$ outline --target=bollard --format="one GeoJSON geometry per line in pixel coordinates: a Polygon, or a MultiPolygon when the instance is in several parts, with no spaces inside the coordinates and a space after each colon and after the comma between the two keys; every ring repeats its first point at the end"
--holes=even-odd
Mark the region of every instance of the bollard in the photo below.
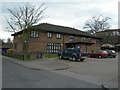
{"type": "Polygon", "coordinates": [[[24,61],[24,54],[22,56],[24,61]]]}

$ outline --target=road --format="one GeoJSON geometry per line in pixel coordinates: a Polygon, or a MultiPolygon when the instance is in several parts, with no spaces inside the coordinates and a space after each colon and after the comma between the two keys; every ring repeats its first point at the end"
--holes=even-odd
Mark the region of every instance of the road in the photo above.
{"type": "Polygon", "coordinates": [[[94,84],[100,85],[104,84],[106,86],[110,88],[118,88],[118,61],[119,63],[118,57],[114,58],[101,58],[103,59],[95,58],[87,58],[84,62],[78,63],[80,62],[73,62],[65,61],[64,59],[64,62],[70,63],[72,66],[72,68],[64,70],[58,71],[53,71],[63,75],[65,75],[76,78],[77,79],[83,80],[94,84]]]}
{"type": "Polygon", "coordinates": [[[36,70],[30,69],[20,65],[10,62],[3,58],[2,61],[3,59],[2,66],[3,66],[2,69],[3,74],[2,75],[2,87],[5,88],[99,88],[101,87],[94,84],[86,82],[82,80],[75,79],[75,78],[63,75],[57,73],[44,70],[36,70]]]}
{"type": "Polygon", "coordinates": [[[2,58],[0,53],[0,89],[2,89],[2,58]]]}

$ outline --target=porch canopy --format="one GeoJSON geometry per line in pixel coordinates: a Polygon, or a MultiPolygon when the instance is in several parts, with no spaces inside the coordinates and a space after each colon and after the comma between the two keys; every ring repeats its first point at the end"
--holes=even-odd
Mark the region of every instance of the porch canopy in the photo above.
{"type": "Polygon", "coordinates": [[[104,44],[100,47],[105,47],[114,48],[114,45],[110,44],[104,44]]]}
{"type": "Polygon", "coordinates": [[[66,45],[71,44],[95,44],[91,41],[85,41],[84,39],[84,41],[80,39],[74,39],[72,40],[71,40],[65,43],[66,45]]]}
{"type": "Polygon", "coordinates": [[[120,47],[120,44],[117,44],[116,47],[120,47]]]}

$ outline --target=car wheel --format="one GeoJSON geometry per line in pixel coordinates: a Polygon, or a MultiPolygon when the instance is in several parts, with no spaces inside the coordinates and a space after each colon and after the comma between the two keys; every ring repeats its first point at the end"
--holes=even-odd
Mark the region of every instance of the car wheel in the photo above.
{"type": "Polygon", "coordinates": [[[113,58],[113,56],[111,55],[108,57],[113,58]]]}
{"type": "Polygon", "coordinates": [[[80,60],[80,61],[84,61],[84,58],[83,58],[81,59],[80,60]]]}
{"type": "Polygon", "coordinates": [[[94,58],[98,57],[94,55],[93,58],[94,58]]]}
{"type": "Polygon", "coordinates": [[[76,61],[76,56],[72,56],[72,60],[75,61],[76,61]]]}
{"type": "Polygon", "coordinates": [[[102,56],[97,56],[100,58],[102,58],[102,56]]]}
{"type": "Polygon", "coordinates": [[[59,59],[62,59],[63,58],[61,54],[59,57],[59,59]]]}
{"type": "Polygon", "coordinates": [[[113,58],[116,58],[116,56],[113,56],[113,58]]]}
{"type": "Polygon", "coordinates": [[[88,57],[91,58],[93,56],[89,55],[88,57]]]}
{"type": "Polygon", "coordinates": [[[70,57],[69,59],[71,62],[72,58],[72,57],[70,57]]]}

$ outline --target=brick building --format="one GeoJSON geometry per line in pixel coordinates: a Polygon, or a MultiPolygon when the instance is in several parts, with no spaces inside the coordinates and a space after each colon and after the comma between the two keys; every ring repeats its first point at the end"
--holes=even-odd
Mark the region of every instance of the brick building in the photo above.
{"type": "Polygon", "coordinates": [[[97,35],[103,37],[102,41],[101,39],[101,44],[109,44],[116,45],[117,42],[119,44],[120,39],[119,41],[120,33],[120,29],[107,29],[109,30],[100,31],[96,33],[97,35]]]}
{"type": "MultiPolygon", "coordinates": [[[[85,32],[78,30],[74,28],[67,27],[55,25],[51,24],[44,23],[34,26],[33,25],[30,29],[29,48],[28,51],[30,52],[34,52],[51,53],[57,53],[59,51],[65,50],[66,48],[79,47],[80,47],[82,52],[90,52],[92,50],[100,49],[100,45],[99,42],[101,39],[100,37],[94,36],[85,32]]],[[[22,39],[21,40],[23,31],[19,31],[21,32],[18,32],[14,34],[11,35],[14,36],[14,42],[13,40],[14,46],[14,52],[23,52],[23,46],[25,42],[26,41],[22,39]]]]}

